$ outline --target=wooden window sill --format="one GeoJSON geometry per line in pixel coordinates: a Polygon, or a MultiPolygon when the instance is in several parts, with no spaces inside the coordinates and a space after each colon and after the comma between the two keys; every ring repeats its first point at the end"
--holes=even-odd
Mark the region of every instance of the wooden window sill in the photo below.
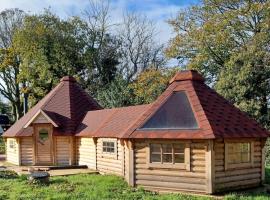
{"type": "Polygon", "coordinates": [[[169,164],[153,163],[149,163],[148,165],[148,169],[173,169],[186,170],[186,165],[184,164],[169,164]]]}

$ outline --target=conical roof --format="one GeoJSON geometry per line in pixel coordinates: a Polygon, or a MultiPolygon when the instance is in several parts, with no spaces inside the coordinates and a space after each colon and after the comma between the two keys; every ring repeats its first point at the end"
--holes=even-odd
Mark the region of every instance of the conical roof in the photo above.
{"type": "MultiPolygon", "coordinates": [[[[170,82],[169,86],[166,90],[143,114],[121,137],[124,138],[144,138],[191,139],[203,139],[226,138],[238,138],[261,137],[268,137],[269,133],[266,129],[262,128],[256,121],[240,110],[204,83],[204,79],[197,71],[191,70],[183,71],[177,73],[170,82]],[[194,115],[198,124],[198,128],[151,128],[144,128],[148,121],[158,113],[170,98],[174,94],[181,92],[186,94],[194,115]]],[[[181,103],[176,102],[172,105],[176,111],[178,106],[182,106],[181,103]]],[[[188,113],[182,113],[182,115],[191,115],[188,113]]]]}
{"type": "Polygon", "coordinates": [[[82,89],[73,77],[66,76],[62,78],[59,84],[40,101],[32,108],[20,119],[3,134],[4,138],[5,137],[28,136],[33,134],[33,128],[30,126],[25,127],[29,121],[33,119],[37,113],[41,111],[47,115],[57,126],[55,129],[54,134],[65,135],[70,135],[74,134],[77,127],[81,122],[87,111],[101,109],[101,106],[82,89]]]}

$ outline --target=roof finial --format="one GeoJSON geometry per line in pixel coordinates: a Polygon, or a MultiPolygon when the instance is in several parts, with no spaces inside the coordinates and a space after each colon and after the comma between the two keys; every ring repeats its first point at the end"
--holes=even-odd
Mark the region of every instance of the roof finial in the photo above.
{"type": "Polygon", "coordinates": [[[170,84],[176,81],[185,81],[189,80],[194,81],[199,81],[204,82],[205,80],[203,76],[195,70],[182,70],[184,71],[180,71],[176,73],[174,77],[170,80],[170,84]]]}
{"type": "Polygon", "coordinates": [[[62,82],[64,81],[73,82],[77,82],[75,78],[71,76],[65,76],[62,78],[61,79],[60,81],[62,82]]]}

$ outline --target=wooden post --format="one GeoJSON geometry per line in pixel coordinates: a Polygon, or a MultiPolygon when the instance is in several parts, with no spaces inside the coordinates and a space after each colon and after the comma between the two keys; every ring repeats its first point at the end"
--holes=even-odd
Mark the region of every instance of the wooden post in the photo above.
{"type": "Polygon", "coordinates": [[[17,150],[18,158],[18,165],[21,165],[21,146],[20,139],[18,138],[16,138],[16,144],[18,151],[17,150]]]}
{"type": "Polygon", "coordinates": [[[261,182],[263,183],[265,180],[265,144],[266,140],[264,139],[262,140],[261,141],[261,149],[262,153],[261,168],[261,182]]]}
{"type": "Polygon", "coordinates": [[[36,128],[34,124],[33,127],[33,134],[32,138],[33,142],[33,165],[36,165],[37,161],[37,148],[36,133],[36,128]]]}
{"type": "Polygon", "coordinates": [[[69,146],[70,150],[69,161],[69,165],[74,165],[74,140],[73,136],[70,136],[69,139],[69,146]]]}
{"type": "Polygon", "coordinates": [[[97,142],[98,138],[92,138],[95,146],[95,150],[94,148],[95,152],[95,170],[97,170],[97,144],[98,140],[97,142]]]}
{"type": "Polygon", "coordinates": [[[135,166],[134,159],[134,143],[133,145],[132,141],[129,140],[128,142],[129,152],[129,177],[128,184],[133,187],[135,186],[134,179],[134,166],[135,168],[134,164],[135,166]]]}
{"type": "Polygon", "coordinates": [[[207,145],[206,148],[206,191],[209,195],[210,194],[214,193],[214,189],[215,173],[215,163],[214,146],[214,142],[213,140],[209,140],[207,145]]]}
{"type": "Polygon", "coordinates": [[[122,172],[122,176],[125,177],[125,143],[123,139],[120,139],[121,149],[122,155],[121,156],[121,160],[122,172]]]}

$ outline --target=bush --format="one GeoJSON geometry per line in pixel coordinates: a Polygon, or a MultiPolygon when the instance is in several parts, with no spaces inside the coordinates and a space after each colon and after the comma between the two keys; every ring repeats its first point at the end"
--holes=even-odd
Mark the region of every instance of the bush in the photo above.
{"type": "Polygon", "coordinates": [[[0,154],[4,154],[5,152],[5,144],[4,140],[0,135],[0,154]]]}
{"type": "Polygon", "coordinates": [[[0,178],[5,179],[14,179],[19,177],[17,173],[13,171],[7,170],[3,170],[5,171],[0,171],[0,178]]]}

